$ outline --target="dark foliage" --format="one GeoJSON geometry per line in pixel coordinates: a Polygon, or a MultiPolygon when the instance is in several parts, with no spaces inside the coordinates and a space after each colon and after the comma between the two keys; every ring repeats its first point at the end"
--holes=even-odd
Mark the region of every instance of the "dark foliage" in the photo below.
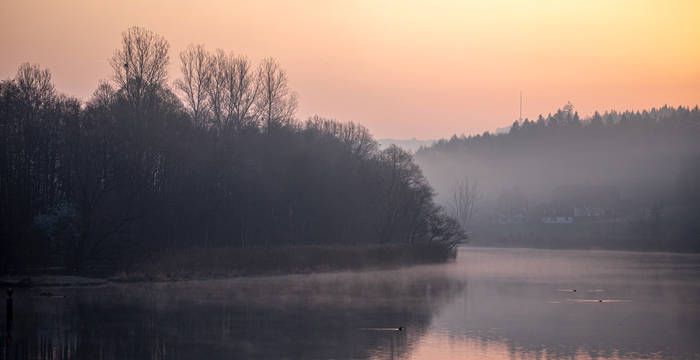
{"type": "MultiPolygon", "coordinates": [[[[245,59],[207,54],[201,92],[184,91],[184,103],[168,87],[162,70],[167,64],[167,41],[145,29],[133,28],[124,33],[123,47],[113,58],[116,88],[102,82],[87,104],[55,93],[49,72],[33,65],[23,64],[14,78],[0,82],[0,271],[57,264],[72,269],[118,269],[153,254],[168,250],[198,247],[270,247],[274,246],[439,243],[450,249],[465,236],[433,201],[433,191],[409,155],[395,146],[381,152],[365,127],[314,117],[301,124],[292,117],[296,102],[294,94],[286,88],[286,76],[273,59],[264,60],[255,77],[245,59]],[[220,89],[215,89],[215,64],[221,68],[220,89]]],[[[191,89],[192,72],[185,72],[193,57],[181,56],[185,79],[177,82],[180,89],[191,89]]]]}

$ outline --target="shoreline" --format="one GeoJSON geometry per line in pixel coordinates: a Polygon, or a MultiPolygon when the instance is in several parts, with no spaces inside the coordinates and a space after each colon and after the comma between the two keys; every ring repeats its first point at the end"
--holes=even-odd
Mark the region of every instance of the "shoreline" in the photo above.
{"type": "Polygon", "coordinates": [[[112,271],[108,274],[95,276],[89,272],[72,274],[0,275],[0,288],[14,287],[19,288],[75,286],[96,286],[112,283],[136,283],[223,279],[245,277],[297,275],[349,271],[388,270],[417,265],[448,263],[456,257],[456,248],[450,248],[438,243],[430,244],[405,244],[334,246],[299,246],[260,248],[219,248],[185,249],[165,252],[145,257],[121,269],[112,271]]]}
{"type": "Polygon", "coordinates": [[[531,245],[517,245],[497,244],[491,245],[477,242],[477,243],[462,244],[458,245],[457,249],[466,248],[503,249],[520,249],[541,250],[564,251],[589,251],[612,252],[639,253],[649,254],[650,253],[666,254],[689,255],[700,255],[700,251],[695,251],[689,250],[687,251],[675,249],[650,249],[638,248],[634,249],[616,248],[592,247],[551,247],[531,245]]]}
{"type": "Polygon", "coordinates": [[[684,252],[652,251],[637,250],[550,248],[488,246],[482,245],[460,244],[455,249],[455,257],[444,261],[424,261],[408,263],[384,265],[380,264],[368,265],[357,268],[328,267],[313,269],[302,269],[290,272],[273,271],[267,272],[249,272],[235,271],[227,273],[213,274],[205,274],[197,272],[183,273],[178,276],[163,277],[162,275],[149,277],[142,274],[124,273],[113,276],[97,277],[78,275],[0,275],[0,289],[15,288],[15,289],[65,287],[93,287],[112,284],[160,283],[194,281],[219,280],[242,278],[271,277],[291,275],[306,275],[353,271],[371,271],[394,270],[415,266],[447,263],[452,262],[460,251],[479,250],[495,250],[500,249],[509,250],[548,251],[575,252],[625,253],[648,254],[664,254],[676,256],[700,256],[700,253],[684,252]]]}

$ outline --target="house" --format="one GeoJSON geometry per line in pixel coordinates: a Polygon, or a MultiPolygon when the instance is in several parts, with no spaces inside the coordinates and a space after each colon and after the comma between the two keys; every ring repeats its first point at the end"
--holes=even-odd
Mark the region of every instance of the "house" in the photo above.
{"type": "Polygon", "coordinates": [[[575,221],[573,216],[545,216],[541,219],[543,223],[550,224],[571,224],[575,221]]]}
{"type": "Polygon", "coordinates": [[[605,209],[601,207],[591,206],[593,207],[586,206],[581,207],[574,207],[574,217],[582,217],[593,218],[602,217],[606,215],[605,209]]]}
{"type": "MultiPolygon", "coordinates": [[[[550,218],[548,223],[570,223],[582,221],[596,221],[611,216],[615,213],[615,208],[619,206],[620,202],[620,197],[619,190],[614,186],[595,186],[570,185],[566,186],[559,186],[553,192],[552,197],[552,201],[549,205],[555,215],[561,215],[573,218],[569,220],[560,219],[555,222],[550,218]]],[[[551,212],[545,216],[552,216],[551,212]]]]}

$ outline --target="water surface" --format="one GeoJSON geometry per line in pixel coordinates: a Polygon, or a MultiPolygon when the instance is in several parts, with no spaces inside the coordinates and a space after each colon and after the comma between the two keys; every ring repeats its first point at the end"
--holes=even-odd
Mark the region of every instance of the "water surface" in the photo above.
{"type": "Polygon", "coordinates": [[[13,337],[2,341],[0,356],[10,359],[327,359],[638,359],[700,359],[700,255],[592,251],[462,248],[455,263],[390,270],[161,283],[111,284],[97,287],[30,289],[16,292],[13,337]]]}

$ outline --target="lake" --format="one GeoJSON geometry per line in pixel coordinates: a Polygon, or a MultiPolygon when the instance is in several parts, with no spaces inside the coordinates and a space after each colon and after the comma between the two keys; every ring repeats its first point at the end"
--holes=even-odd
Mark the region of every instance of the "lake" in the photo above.
{"type": "MultiPolygon", "coordinates": [[[[349,272],[158,283],[109,284],[95,287],[63,287],[19,290],[15,293],[13,335],[0,342],[0,358],[14,359],[441,359],[700,359],[700,255],[598,251],[569,251],[462,247],[454,263],[377,271],[349,272]]],[[[0,308],[4,325],[5,304],[0,308]]]]}

